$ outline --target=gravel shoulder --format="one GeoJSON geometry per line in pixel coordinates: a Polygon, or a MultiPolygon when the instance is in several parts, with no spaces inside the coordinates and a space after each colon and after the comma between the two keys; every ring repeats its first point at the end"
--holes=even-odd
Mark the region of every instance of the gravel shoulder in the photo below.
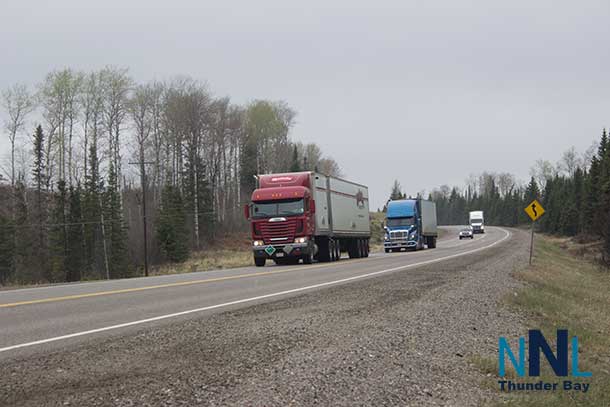
{"type": "Polygon", "coordinates": [[[521,286],[510,274],[527,263],[528,234],[513,229],[511,238],[493,248],[447,261],[322,290],[283,300],[174,323],[153,329],[142,328],[136,335],[106,339],[93,339],[72,349],[8,360],[0,366],[0,405],[116,405],[120,406],[163,405],[350,405],[441,405],[462,406],[488,404],[498,394],[480,385],[485,376],[470,361],[474,356],[495,356],[498,336],[516,336],[523,330],[524,320],[501,305],[502,298],[521,286]]]}

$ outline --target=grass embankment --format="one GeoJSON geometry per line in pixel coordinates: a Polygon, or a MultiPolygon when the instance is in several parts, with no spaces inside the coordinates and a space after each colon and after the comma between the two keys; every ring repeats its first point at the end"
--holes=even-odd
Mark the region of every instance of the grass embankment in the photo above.
{"type": "Polygon", "coordinates": [[[253,265],[253,258],[251,248],[251,239],[247,233],[242,233],[220,238],[215,240],[213,244],[200,251],[192,252],[188,260],[182,263],[168,263],[155,267],[152,271],[152,275],[174,274],[217,269],[224,269],[248,266],[253,265]]]}
{"type": "MultiPolygon", "coordinates": [[[[541,367],[543,375],[539,378],[516,378],[511,364],[507,361],[507,379],[511,380],[535,382],[539,380],[562,383],[563,379],[591,383],[587,393],[560,390],[553,392],[510,392],[508,398],[508,404],[522,406],[551,406],[555,407],[576,405],[597,406],[610,406],[610,273],[591,260],[591,256],[575,255],[580,252],[579,246],[568,240],[543,236],[536,236],[534,264],[518,272],[515,276],[525,282],[525,286],[517,296],[510,296],[507,300],[508,304],[518,312],[525,313],[528,318],[528,328],[540,328],[548,341],[554,340],[558,328],[568,329],[569,338],[576,335],[579,339],[579,370],[592,372],[592,378],[566,377],[556,377],[543,356],[541,356],[541,367]]],[[[498,389],[498,367],[496,359],[478,358],[473,362],[481,369],[491,375],[485,385],[498,389]]],[[[522,334],[527,338],[527,331],[522,334]]]]}

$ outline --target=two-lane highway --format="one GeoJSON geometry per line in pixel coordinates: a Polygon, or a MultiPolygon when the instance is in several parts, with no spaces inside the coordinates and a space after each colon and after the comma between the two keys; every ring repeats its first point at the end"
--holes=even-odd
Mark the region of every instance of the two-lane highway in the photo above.
{"type": "Polygon", "coordinates": [[[507,239],[511,233],[501,228],[489,228],[486,234],[477,236],[472,240],[458,240],[456,227],[447,227],[448,233],[439,241],[436,249],[405,253],[375,254],[368,258],[310,265],[253,267],[165,276],[51,286],[0,292],[0,358],[53,349],[104,335],[128,334],[138,329],[148,329],[167,322],[272,300],[394,272],[406,272],[413,268],[485,250],[507,239]]]}

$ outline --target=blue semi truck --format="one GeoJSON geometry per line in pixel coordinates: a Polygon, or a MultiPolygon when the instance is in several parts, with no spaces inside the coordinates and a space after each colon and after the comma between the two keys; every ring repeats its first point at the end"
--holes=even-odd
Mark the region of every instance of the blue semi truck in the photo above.
{"type": "Polygon", "coordinates": [[[385,226],[384,248],[386,253],[406,249],[419,250],[425,247],[430,248],[435,248],[438,235],[437,225],[436,206],[434,202],[421,199],[406,199],[388,201],[387,208],[385,226]]]}

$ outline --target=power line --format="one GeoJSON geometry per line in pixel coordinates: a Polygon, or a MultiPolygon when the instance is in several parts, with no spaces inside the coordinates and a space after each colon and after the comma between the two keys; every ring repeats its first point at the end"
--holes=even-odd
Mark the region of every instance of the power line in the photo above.
{"type": "MultiPolygon", "coordinates": [[[[41,227],[48,228],[52,227],[69,226],[85,225],[100,224],[109,224],[121,222],[126,223],[126,219],[109,219],[111,220],[97,221],[90,221],[72,222],[62,223],[28,224],[8,224],[0,225],[0,228],[20,228],[41,227]]],[[[193,215],[196,213],[199,215],[212,214],[218,213],[214,211],[204,211],[206,212],[186,212],[185,215],[193,215]]],[[[131,217],[131,219],[142,219],[144,216],[134,216],[136,217],[131,217]]]]}

